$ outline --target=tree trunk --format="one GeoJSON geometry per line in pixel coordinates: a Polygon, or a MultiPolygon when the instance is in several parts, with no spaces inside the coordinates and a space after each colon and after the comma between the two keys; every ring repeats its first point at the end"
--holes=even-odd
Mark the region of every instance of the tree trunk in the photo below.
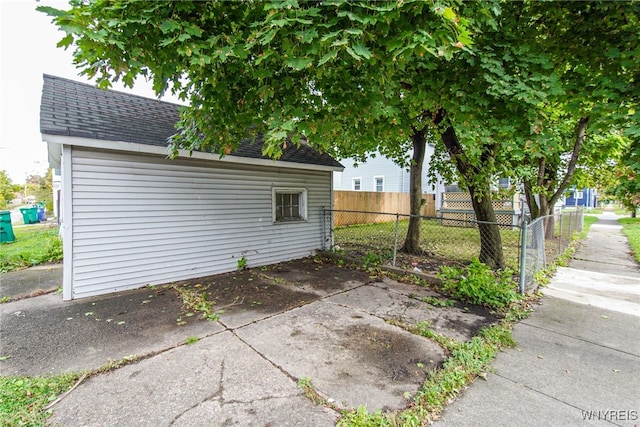
{"type": "Polygon", "coordinates": [[[480,181],[486,181],[486,185],[480,186],[476,184],[469,184],[476,182],[476,178],[483,176],[482,165],[475,165],[469,162],[451,124],[446,117],[446,110],[440,109],[434,115],[433,122],[438,128],[443,142],[451,159],[455,163],[458,173],[466,182],[470,192],[473,208],[478,221],[490,222],[493,224],[479,223],[478,226],[480,235],[481,247],[479,260],[494,269],[500,269],[505,267],[504,255],[499,227],[496,223],[496,217],[493,207],[488,179],[480,181]]]}
{"type": "Polygon", "coordinates": [[[426,148],[426,134],[425,130],[419,130],[414,129],[414,134],[412,135],[413,153],[410,169],[410,215],[409,224],[404,244],[400,251],[412,254],[421,254],[420,241],[422,217],[423,196],[422,193],[422,172],[423,164],[426,148]]]}
{"type": "Polygon", "coordinates": [[[479,257],[479,261],[487,265],[495,270],[504,268],[505,264],[499,227],[495,223],[497,222],[495,212],[493,208],[489,187],[480,189],[473,186],[469,186],[472,203],[478,224],[480,236],[481,246],[479,257]],[[484,223],[489,221],[491,224],[484,223]]]}
{"type": "Polygon", "coordinates": [[[555,219],[552,210],[552,206],[547,199],[545,194],[539,194],[540,204],[540,208],[539,217],[547,217],[544,223],[545,225],[545,239],[554,239],[555,219]]]}

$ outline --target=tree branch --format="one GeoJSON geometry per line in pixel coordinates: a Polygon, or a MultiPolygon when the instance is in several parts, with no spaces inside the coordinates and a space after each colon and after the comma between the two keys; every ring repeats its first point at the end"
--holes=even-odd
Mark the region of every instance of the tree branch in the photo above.
{"type": "Polygon", "coordinates": [[[580,152],[586,138],[586,131],[589,121],[589,116],[581,117],[576,128],[576,136],[573,149],[570,160],[567,167],[567,171],[565,174],[564,178],[549,201],[550,206],[554,205],[568,186],[572,179],[580,152]]]}

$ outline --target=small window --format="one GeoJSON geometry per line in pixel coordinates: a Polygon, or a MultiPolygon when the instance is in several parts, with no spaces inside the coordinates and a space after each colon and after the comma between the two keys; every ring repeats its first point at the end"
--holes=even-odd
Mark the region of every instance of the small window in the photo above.
{"type": "Polygon", "coordinates": [[[382,176],[378,176],[374,177],[374,188],[376,192],[383,192],[384,190],[384,177],[382,176]]]}
{"type": "Polygon", "coordinates": [[[353,178],[352,181],[352,187],[354,191],[360,191],[361,189],[361,178],[353,178]]]}
{"type": "Polygon", "coordinates": [[[297,189],[275,188],[273,190],[273,221],[277,223],[283,222],[307,221],[306,196],[306,189],[297,189]]]}

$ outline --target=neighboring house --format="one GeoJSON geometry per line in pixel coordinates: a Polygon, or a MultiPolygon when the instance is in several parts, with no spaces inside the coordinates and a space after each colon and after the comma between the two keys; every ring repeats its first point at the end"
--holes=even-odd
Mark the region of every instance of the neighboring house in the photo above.
{"type": "Polygon", "coordinates": [[[597,207],[598,198],[597,191],[591,188],[585,188],[581,189],[571,189],[567,194],[565,198],[564,205],[566,207],[575,207],[579,206],[589,208],[593,208],[597,207]]]}
{"type": "MultiPolygon", "coordinates": [[[[391,192],[408,193],[410,189],[410,175],[408,167],[404,168],[400,167],[392,160],[378,154],[376,156],[360,163],[355,166],[356,162],[350,159],[341,160],[344,166],[343,172],[334,172],[334,190],[382,192],[391,192]]],[[[427,143],[427,148],[423,165],[422,188],[424,194],[435,194],[436,206],[440,206],[440,196],[444,189],[444,185],[441,181],[435,185],[429,183],[427,176],[429,161],[434,152],[434,146],[427,143]]]]}
{"type": "Polygon", "coordinates": [[[289,146],[278,161],[263,158],[259,144],[242,143],[238,150],[224,157],[202,152],[182,152],[175,160],[168,159],[167,138],[176,132],[174,126],[179,118],[177,105],[123,93],[101,90],[89,85],[45,74],[40,117],[40,128],[43,140],[47,142],[51,166],[61,171],[61,229],[64,252],[63,298],[66,300],[233,271],[246,260],[248,266],[259,266],[308,256],[323,247],[321,208],[332,206],[332,173],[343,169],[337,161],[306,146],[289,146]]]}

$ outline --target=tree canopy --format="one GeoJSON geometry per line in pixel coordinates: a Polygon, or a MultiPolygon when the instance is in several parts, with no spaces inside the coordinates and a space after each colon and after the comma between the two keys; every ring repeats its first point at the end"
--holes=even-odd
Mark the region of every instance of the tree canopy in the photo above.
{"type": "MultiPolygon", "coordinates": [[[[173,140],[174,148],[227,154],[244,138],[264,135],[263,153],[277,159],[285,144],[299,143],[303,135],[313,146],[339,157],[364,158],[375,151],[402,162],[411,148],[411,213],[419,214],[421,198],[420,177],[426,140],[439,141],[441,171],[470,190],[478,220],[495,222],[491,200],[491,181],[499,174],[523,181],[530,205],[541,215],[573,180],[573,172],[586,152],[592,161],[605,156],[615,139],[605,137],[614,130],[637,140],[640,136],[638,100],[639,50],[637,39],[639,2],[515,2],[488,0],[475,2],[406,0],[377,2],[338,0],[305,3],[292,0],[253,2],[208,2],[72,1],[68,11],[42,7],[67,34],[59,46],[74,48],[75,65],[105,88],[118,79],[130,85],[140,76],[151,79],[158,95],[170,90],[191,103],[183,109],[180,131],[173,140]]],[[[481,260],[496,268],[503,265],[498,227],[481,224],[481,260]]],[[[419,252],[420,220],[412,217],[404,249],[419,252]]]]}
{"type": "Polygon", "coordinates": [[[459,1],[395,1],[381,2],[347,1],[300,2],[294,0],[255,2],[172,2],[100,1],[72,1],[68,12],[43,6],[38,9],[55,17],[55,23],[68,34],[58,45],[65,47],[74,46],[74,61],[84,74],[96,78],[99,85],[105,88],[118,79],[131,86],[139,75],[151,79],[157,95],[170,90],[191,103],[184,111],[180,136],[175,139],[176,148],[227,153],[243,138],[264,134],[264,153],[275,158],[280,156],[283,143],[291,139],[296,144],[304,134],[312,145],[327,150],[337,148],[337,155],[350,156],[376,150],[379,141],[391,141],[405,144],[412,122],[423,110],[422,102],[403,95],[401,87],[408,65],[425,71],[470,45],[469,22],[455,12],[459,1]]]}

